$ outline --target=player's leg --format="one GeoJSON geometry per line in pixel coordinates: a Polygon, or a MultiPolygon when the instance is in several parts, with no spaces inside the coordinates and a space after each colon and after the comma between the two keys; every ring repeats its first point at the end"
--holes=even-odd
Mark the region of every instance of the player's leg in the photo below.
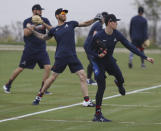
{"type": "Polygon", "coordinates": [[[84,98],[83,104],[82,105],[86,107],[94,107],[95,105],[90,99],[88,93],[88,89],[86,81],[87,80],[86,77],[85,71],[82,69],[76,72],[76,73],[80,79],[81,90],[84,98]]]}
{"type": "Polygon", "coordinates": [[[97,82],[98,90],[97,88],[96,99],[96,107],[95,114],[93,120],[95,122],[109,122],[111,121],[107,119],[102,115],[101,108],[103,97],[106,86],[106,84],[105,77],[106,79],[104,68],[105,67],[101,66],[103,65],[98,63],[94,61],[92,62],[95,76],[95,78],[97,82]]]}
{"type": "Polygon", "coordinates": [[[86,75],[83,69],[78,71],[75,73],[79,76],[80,80],[81,90],[83,94],[84,98],[86,96],[88,96],[88,90],[86,80],[86,75]]]}
{"type": "Polygon", "coordinates": [[[133,66],[132,62],[134,53],[130,52],[129,55],[129,60],[128,67],[130,68],[134,67],[133,66]]]}
{"type": "MultiPolygon", "coordinates": [[[[37,62],[40,68],[40,69],[44,69],[44,72],[41,86],[40,90],[40,92],[42,88],[44,84],[44,83],[48,77],[49,77],[51,68],[50,63],[49,55],[48,55],[47,51],[43,51],[39,53],[38,53],[36,57],[37,62]]],[[[46,94],[53,94],[51,93],[46,90],[45,93],[46,94]]]]}
{"type": "Polygon", "coordinates": [[[119,91],[121,95],[125,95],[126,93],[124,86],[123,87],[124,79],[122,73],[119,67],[114,59],[111,59],[110,65],[108,66],[107,70],[109,74],[114,76],[116,79],[114,81],[117,86],[119,91]]]}
{"type": "Polygon", "coordinates": [[[87,78],[84,70],[82,65],[80,61],[77,57],[78,56],[73,56],[73,57],[68,59],[68,65],[70,69],[70,70],[72,73],[76,73],[80,79],[81,90],[84,98],[84,101],[82,105],[86,107],[94,107],[95,105],[90,99],[88,95],[88,91],[87,82],[86,83],[87,78]]]}
{"type": "MultiPolygon", "coordinates": [[[[49,65],[44,65],[44,72],[41,86],[40,90],[40,92],[45,82],[49,77],[51,69],[51,66],[49,65]]],[[[46,89],[45,94],[52,94],[50,91],[49,93],[46,89]]]]}
{"type": "Polygon", "coordinates": [[[87,83],[90,85],[97,85],[97,83],[92,79],[93,67],[91,62],[90,61],[89,59],[90,64],[89,62],[89,65],[87,67],[87,83]]]}
{"type": "Polygon", "coordinates": [[[52,68],[50,69],[53,71],[50,77],[47,79],[46,80],[44,83],[42,88],[36,97],[32,104],[34,105],[38,105],[45,92],[51,85],[56,79],[60,73],[62,73],[65,69],[67,65],[66,64],[62,62],[63,61],[59,59],[55,59],[55,62],[52,68]]]}
{"type": "Polygon", "coordinates": [[[9,80],[3,87],[5,93],[10,93],[10,90],[12,83],[16,78],[24,69],[25,68],[19,67],[15,69],[11,76],[9,80]]]}
{"type": "MultiPolygon", "coordinates": [[[[140,56],[141,62],[141,67],[144,68],[146,67],[144,61],[145,60],[141,57],[140,56]]],[[[140,51],[145,55],[144,50],[144,49],[143,47],[140,51]]]]}
{"type": "Polygon", "coordinates": [[[44,83],[42,88],[36,97],[32,104],[34,105],[38,105],[45,92],[51,85],[56,79],[57,78],[59,74],[55,72],[52,72],[52,75],[47,79],[46,80],[44,83]]]}

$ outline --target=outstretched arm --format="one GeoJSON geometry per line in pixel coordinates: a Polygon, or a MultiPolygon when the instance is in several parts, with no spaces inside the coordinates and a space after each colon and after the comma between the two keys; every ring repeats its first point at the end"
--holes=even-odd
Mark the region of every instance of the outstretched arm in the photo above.
{"type": "Polygon", "coordinates": [[[120,42],[128,49],[132,52],[141,57],[149,62],[153,64],[154,63],[154,59],[146,56],[141,52],[133,45],[130,43],[129,42],[121,33],[118,34],[119,38],[118,36],[120,42]]]}
{"type": "Polygon", "coordinates": [[[103,16],[101,16],[103,15],[99,13],[94,17],[95,18],[81,23],[79,23],[78,27],[84,27],[89,26],[98,20],[101,20],[103,16]]]}

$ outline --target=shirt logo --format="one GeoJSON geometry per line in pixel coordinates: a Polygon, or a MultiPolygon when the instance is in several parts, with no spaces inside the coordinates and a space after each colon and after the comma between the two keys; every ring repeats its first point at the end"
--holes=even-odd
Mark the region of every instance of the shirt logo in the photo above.
{"type": "Polygon", "coordinates": [[[108,40],[103,40],[103,42],[106,42],[108,40]]]}
{"type": "Polygon", "coordinates": [[[26,65],[26,61],[24,61],[20,64],[25,65],[26,65]]]}
{"type": "Polygon", "coordinates": [[[56,32],[58,29],[60,28],[56,28],[56,32]]]}
{"type": "Polygon", "coordinates": [[[66,23],[65,28],[68,28],[68,24],[67,25],[66,23]]]}
{"type": "Polygon", "coordinates": [[[114,42],[117,42],[117,39],[115,37],[114,42]]]}

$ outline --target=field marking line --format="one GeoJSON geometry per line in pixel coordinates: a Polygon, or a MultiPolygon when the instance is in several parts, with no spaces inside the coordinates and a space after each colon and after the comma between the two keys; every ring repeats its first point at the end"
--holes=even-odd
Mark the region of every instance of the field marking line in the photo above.
{"type": "MultiPolygon", "coordinates": [[[[81,103],[77,103],[75,104],[70,105],[59,107],[54,108],[46,110],[45,110],[38,112],[31,113],[24,115],[19,116],[6,119],[0,120],[0,123],[7,121],[20,119],[23,118],[36,115],[49,112],[58,110],[68,108],[74,107],[83,104],[81,103]]],[[[144,88],[136,90],[130,91],[126,93],[127,95],[136,93],[148,90],[159,88],[161,87],[161,85],[156,85],[158,86],[147,87],[149,88],[144,88]]],[[[118,97],[122,95],[118,94],[116,95],[115,95],[103,98],[103,100],[105,100],[118,97]]]]}

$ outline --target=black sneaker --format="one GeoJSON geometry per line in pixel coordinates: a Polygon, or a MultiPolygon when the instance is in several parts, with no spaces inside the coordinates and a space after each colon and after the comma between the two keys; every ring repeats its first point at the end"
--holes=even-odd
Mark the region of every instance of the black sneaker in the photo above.
{"type": "Polygon", "coordinates": [[[41,99],[42,98],[38,96],[37,95],[35,99],[32,104],[33,105],[38,105],[41,99]]]}
{"type": "Polygon", "coordinates": [[[111,122],[111,120],[109,120],[103,116],[101,112],[97,115],[95,113],[93,120],[91,121],[96,122],[111,122]]]}
{"type": "Polygon", "coordinates": [[[10,93],[10,89],[11,87],[4,85],[3,88],[5,93],[10,93]]]}
{"type": "Polygon", "coordinates": [[[93,81],[95,80],[89,79],[87,81],[88,86],[89,85],[93,85],[97,86],[97,82],[93,81]]]}
{"type": "Polygon", "coordinates": [[[47,95],[51,95],[52,93],[48,91],[45,91],[44,94],[47,95]]]}
{"type": "Polygon", "coordinates": [[[120,94],[124,96],[126,93],[126,91],[124,87],[122,86],[119,87],[118,82],[117,80],[114,80],[115,83],[118,88],[120,94]]]}
{"type": "Polygon", "coordinates": [[[133,67],[132,63],[128,63],[128,67],[131,69],[133,67]]]}

